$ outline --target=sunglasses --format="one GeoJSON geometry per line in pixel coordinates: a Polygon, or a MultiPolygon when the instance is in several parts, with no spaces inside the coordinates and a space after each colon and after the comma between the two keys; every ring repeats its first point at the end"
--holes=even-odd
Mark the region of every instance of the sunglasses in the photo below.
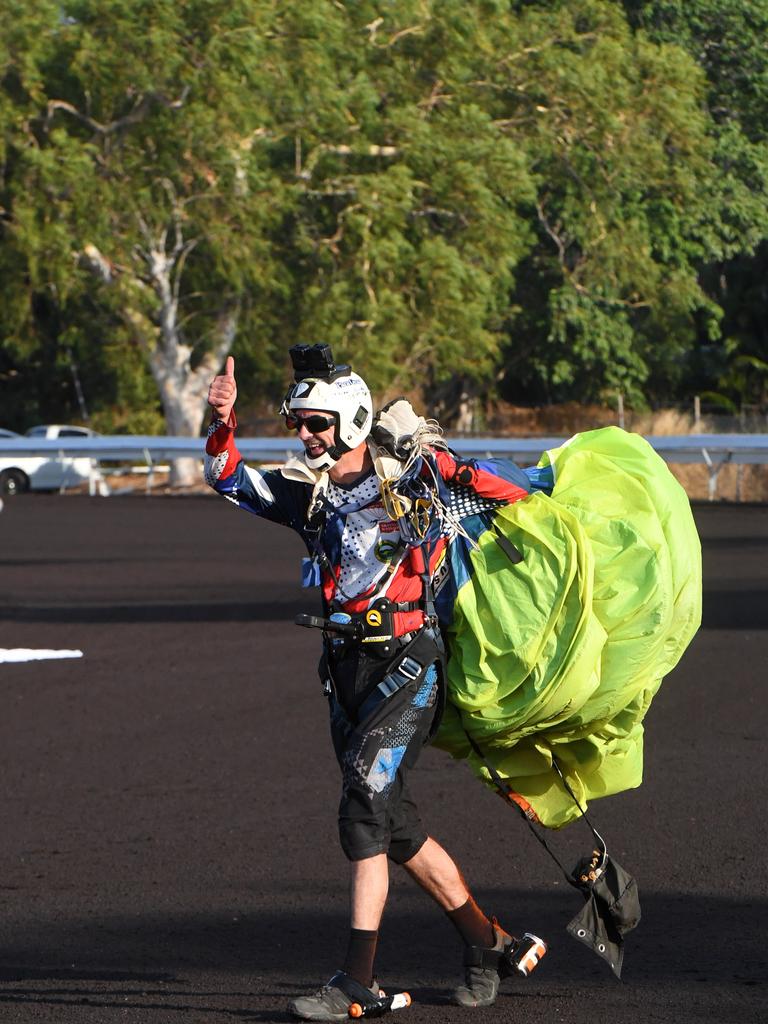
{"type": "Polygon", "coordinates": [[[310,433],[317,434],[321,433],[335,425],[335,418],[318,415],[311,415],[307,417],[301,418],[289,413],[285,417],[285,424],[287,429],[292,430],[298,430],[304,425],[310,433]]]}

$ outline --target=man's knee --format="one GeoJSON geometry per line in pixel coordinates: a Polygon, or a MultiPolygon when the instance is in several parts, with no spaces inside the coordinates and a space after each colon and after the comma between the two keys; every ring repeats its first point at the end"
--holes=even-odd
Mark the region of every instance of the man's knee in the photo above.
{"type": "Polygon", "coordinates": [[[392,839],[389,846],[388,857],[394,863],[398,865],[403,865],[417,854],[426,841],[427,837],[426,833],[422,833],[415,837],[392,839]]]}
{"type": "Polygon", "coordinates": [[[346,857],[351,861],[363,860],[381,853],[386,853],[389,845],[389,834],[383,822],[375,819],[358,819],[346,818],[342,816],[339,820],[339,838],[342,849],[346,857]]]}
{"type": "Polygon", "coordinates": [[[382,822],[339,819],[339,836],[342,850],[349,861],[360,861],[384,852],[392,862],[398,865],[403,865],[417,854],[427,839],[427,833],[421,830],[412,835],[392,837],[382,822]]]}

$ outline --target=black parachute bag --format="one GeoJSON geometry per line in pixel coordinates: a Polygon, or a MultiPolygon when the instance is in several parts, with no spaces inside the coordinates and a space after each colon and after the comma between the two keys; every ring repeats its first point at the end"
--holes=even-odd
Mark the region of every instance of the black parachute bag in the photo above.
{"type": "Polygon", "coordinates": [[[601,840],[602,850],[594,850],[592,858],[584,858],[579,862],[568,880],[581,892],[585,899],[585,905],[566,927],[567,932],[606,961],[616,977],[620,979],[624,953],[624,936],[638,925],[641,915],[637,882],[624,868],[608,855],[601,840]]]}

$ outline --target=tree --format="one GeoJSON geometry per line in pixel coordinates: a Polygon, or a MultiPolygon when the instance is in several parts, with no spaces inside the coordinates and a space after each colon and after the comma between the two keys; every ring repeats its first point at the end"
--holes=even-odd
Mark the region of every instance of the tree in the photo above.
{"type": "MultiPolygon", "coordinates": [[[[613,387],[641,396],[649,381],[682,372],[685,354],[700,331],[716,337],[720,308],[698,283],[697,267],[741,254],[757,201],[743,174],[722,175],[723,141],[704,105],[706,77],[680,47],[631,30],[621,5],[600,0],[508,4],[507,0],[391,0],[309,4],[295,0],[193,0],[186,4],[85,0],[25,5],[0,0],[8,8],[0,96],[4,140],[0,255],[3,345],[7,368],[56,353],[58,384],[79,374],[87,396],[101,374],[109,408],[143,401],[149,378],[118,371],[144,353],[170,432],[197,434],[203,418],[207,382],[230,349],[254,370],[253,388],[274,389],[287,375],[286,349],[294,342],[328,341],[368,377],[381,399],[419,386],[449,414],[504,374],[507,393],[537,398],[594,397],[613,387]]],[[[104,422],[136,422],[133,414],[104,410],[104,422]]]]}
{"type": "Polygon", "coordinates": [[[293,131],[298,198],[290,249],[298,255],[295,330],[304,341],[317,329],[362,364],[380,388],[391,390],[426,379],[428,394],[451,375],[466,387],[488,387],[507,350],[508,376],[557,398],[575,393],[592,397],[613,386],[639,394],[655,366],[676,367],[703,318],[716,333],[718,311],[697,281],[697,261],[738,251],[737,235],[722,208],[710,121],[701,104],[705,79],[682,49],[634,36],[619,6],[595,0],[519,6],[490,2],[471,5],[444,2],[338,5],[332,18],[288,3],[278,33],[286,76],[303,82],[291,106],[284,104],[278,121],[293,131]]]}
{"type": "Polygon", "coordinates": [[[525,149],[537,182],[535,217],[538,237],[535,248],[518,272],[517,300],[522,312],[510,329],[506,394],[558,401],[569,397],[598,398],[607,390],[620,389],[642,401],[650,377],[675,375],[702,324],[715,336],[720,311],[701,287],[697,270],[703,262],[737,253],[744,241],[735,230],[727,202],[728,185],[718,171],[711,120],[703,106],[706,78],[681,47],[649,40],[643,33],[633,33],[619,4],[573,0],[554,4],[519,4],[519,34],[524,43],[493,64],[486,77],[497,98],[497,116],[525,149]]]}
{"type": "Polygon", "coordinates": [[[295,198],[285,252],[293,267],[296,297],[291,319],[292,336],[300,341],[329,340],[341,356],[351,356],[383,398],[419,384],[430,389],[459,375],[489,383],[498,360],[503,324],[511,313],[510,293],[516,264],[528,248],[531,232],[524,213],[534,194],[520,151],[500,133],[468,82],[477,74],[477,46],[487,47],[484,21],[502,13],[502,4],[446,1],[441,4],[408,2],[339,4],[323,7],[294,2],[281,5],[271,52],[277,74],[275,122],[281,125],[291,166],[281,166],[295,198]]]}
{"type": "Polygon", "coordinates": [[[625,0],[631,24],[655,41],[683,47],[706,75],[705,102],[713,123],[714,153],[720,187],[718,203],[723,221],[728,227],[733,241],[728,249],[700,267],[702,287],[718,309],[723,329],[715,339],[700,329],[684,369],[696,391],[708,388],[729,394],[731,401],[755,401],[756,394],[764,393],[764,372],[760,369],[768,359],[768,338],[764,326],[766,255],[768,226],[768,52],[764,43],[768,32],[768,3],[764,0],[625,0]]]}
{"type": "MultiPolygon", "coordinates": [[[[3,115],[10,141],[6,157],[7,228],[4,240],[5,260],[23,268],[13,276],[66,311],[87,293],[116,318],[147,357],[170,433],[197,436],[204,415],[206,386],[234,342],[235,331],[280,289],[280,270],[270,261],[269,232],[281,218],[283,188],[267,162],[250,153],[263,131],[266,110],[257,81],[265,36],[256,26],[245,32],[250,15],[259,15],[260,5],[199,1],[184,5],[85,1],[60,5],[36,3],[16,33],[20,45],[6,53],[3,115]]],[[[175,483],[189,482],[196,474],[195,461],[177,462],[175,483]]],[[[32,304],[18,314],[19,326],[33,315],[32,304]]]]}

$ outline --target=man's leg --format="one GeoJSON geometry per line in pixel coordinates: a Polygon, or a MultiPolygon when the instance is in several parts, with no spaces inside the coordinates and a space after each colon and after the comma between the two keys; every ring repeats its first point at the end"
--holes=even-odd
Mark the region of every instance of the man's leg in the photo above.
{"type": "Polygon", "coordinates": [[[507,951],[515,945],[516,940],[499,926],[495,919],[489,920],[474,900],[458,867],[451,857],[435,840],[428,838],[415,855],[402,864],[411,876],[443,909],[460,935],[464,944],[465,982],[453,992],[453,1001],[466,1008],[490,1006],[495,1002],[503,972],[502,959],[507,951]]]}
{"type": "MultiPolygon", "coordinates": [[[[390,845],[390,805],[397,803],[403,784],[403,773],[424,741],[419,729],[423,715],[423,708],[412,709],[413,694],[403,690],[388,701],[360,727],[354,727],[338,706],[332,705],[331,727],[335,750],[342,770],[343,790],[339,808],[339,831],[342,848],[351,863],[350,910],[350,932],[347,953],[342,967],[316,995],[296,998],[289,1006],[302,1019],[347,1021],[350,1002],[371,1002],[379,991],[372,978],[379,926],[388,892],[388,874],[387,851],[390,845]]],[[[424,840],[422,835],[413,849],[424,840]]]]}
{"type": "Polygon", "coordinates": [[[387,857],[384,852],[371,857],[351,863],[351,927],[355,929],[378,930],[388,893],[389,878],[387,857]]]}
{"type": "Polygon", "coordinates": [[[345,973],[369,988],[373,981],[373,968],[378,938],[378,931],[388,893],[389,878],[387,857],[384,853],[351,863],[350,910],[350,931],[346,955],[341,968],[345,973]]]}
{"type": "Polygon", "coordinates": [[[341,968],[316,995],[298,997],[290,1002],[289,1007],[295,1015],[305,1020],[322,1021],[347,1021],[348,1007],[352,1002],[365,1003],[376,997],[379,991],[373,980],[373,967],[378,937],[378,930],[388,892],[388,866],[386,854],[380,853],[351,863],[351,883],[350,887],[351,925],[346,955],[341,968]]]}
{"type": "Polygon", "coordinates": [[[431,726],[437,694],[437,672],[431,667],[415,688],[401,690],[392,698],[381,703],[379,710],[356,729],[337,734],[336,749],[342,769],[344,784],[339,810],[339,829],[342,848],[351,862],[351,931],[349,951],[344,970],[368,986],[371,982],[372,964],[364,959],[364,947],[367,943],[373,957],[378,930],[388,893],[388,858],[401,863],[419,850],[426,838],[414,805],[407,795],[406,777],[417,760],[431,726]]]}
{"type": "Polygon", "coordinates": [[[402,865],[412,878],[440,905],[456,928],[467,946],[491,947],[496,943],[493,924],[476,904],[458,867],[444,848],[430,837],[413,857],[402,865]]]}

